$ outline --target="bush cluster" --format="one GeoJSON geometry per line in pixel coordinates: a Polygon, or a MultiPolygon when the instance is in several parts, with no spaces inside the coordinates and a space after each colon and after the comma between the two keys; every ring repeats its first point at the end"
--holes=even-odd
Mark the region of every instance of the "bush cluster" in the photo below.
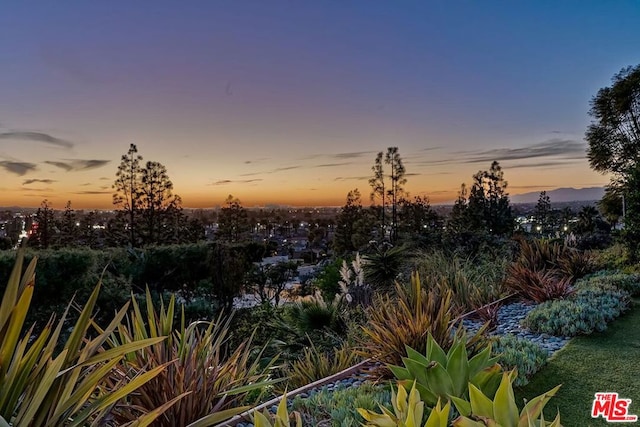
{"type": "Polygon", "coordinates": [[[628,293],[605,285],[579,289],[571,299],[548,301],[537,306],[523,320],[521,324],[536,333],[545,333],[558,336],[565,336],[588,335],[595,331],[601,332],[606,330],[607,324],[629,308],[630,300],[628,293]]]}
{"type": "Polygon", "coordinates": [[[367,384],[363,384],[356,388],[350,387],[332,391],[322,390],[305,399],[296,396],[292,402],[293,410],[300,411],[305,425],[314,426],[326,425],[337,426],[359,426],[365,421],[358,413],[356,408],[361,408],[369,410],[379,410],[379,403],[388,409],[392,409],[391,400],[391,393],[389,389],[367,384]]]}
{"type": "Polygon", "coordinates": [[[609,286],[628,292],[632,297],[640,296],[640,274],[635,273],[631,274],[627,274],[618,272],[601,271],[590,276],[576,283],[576,286],[580,288],[585,288],[596,286],[609,286]]]}
{"type": "MultiPolygon", "coordinates": [[[[44,326],[52,314],[62,312],[70,300],[83,301],[89,296],[98,280],[102,280],[103,290],[97,303],[99,323],[109,319],[113,312],[129,300],[131,293],[143,293],[147,287],[157,296],[167,292],[177,292],[186,306],[187,320],[196,320],[215,311],[221,306],[229,307],[230,303],[242,290],[244,274],[253,260],[262,256],[250,244],[238,245],[215,243],[190,244],[146,247],[141,249],[111,248],[101,250],[70,248],[51,250],[30,250],[25,253],[27,263],[37,255],[38,260],[36,274],[38,279],[27,324],[37,323],[38,327],[44,326]]],[[[0,277],[8,277],[16,259],[16,251],[0,251],[0,277]]],[[[4,283],[0,283],[0,292],[4,291],[4,283]]]]}
{"type": "Polygon", "coordinates": [[[492,341],[492,352],[498,359],[498,363],[506,370],[517,369],[518,375],[514,382],[515,386],[524,386],[528,383],[530,378],[544,366],[548,357],[548,353],[538,345],[528,340],[511,335],[497,336],[492,341]]]}

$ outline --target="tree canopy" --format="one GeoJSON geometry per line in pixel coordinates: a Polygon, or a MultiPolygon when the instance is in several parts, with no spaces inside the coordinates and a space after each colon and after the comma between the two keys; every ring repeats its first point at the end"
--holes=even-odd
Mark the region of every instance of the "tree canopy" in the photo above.
{"type": "Polygon", "coordinates": [[[631,168],[636,167],[640,156],[640,65],[624,68],[614,76],[610,87],[601,88],[591,101],[591,109],[589,113],[593,119],[586,132],[586,139],[589,145],[588,156],[591,167],[596,171],[604,173],[625,174],[631,168]]]}

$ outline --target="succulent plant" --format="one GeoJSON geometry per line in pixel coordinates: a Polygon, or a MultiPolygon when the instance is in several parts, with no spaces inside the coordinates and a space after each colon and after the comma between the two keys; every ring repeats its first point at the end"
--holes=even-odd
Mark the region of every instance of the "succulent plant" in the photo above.
{"type": "Polygon", "coordinates": [[[450,396],[462,398],[468,397],[468,383],[473,384],[488,395],[493,396],[499,385],[502,369],[495,358],[491,358],[491,348],[490,344],[469,360],[466,348],[466,340],[464,336],[456,336],[452,345],[447,354],[429,333],[427,340],[426,351],[426,356],[409,347],[406,348],[408,357],[401,358],[405,367],[393,365],[388,366],[400,383],[406,387],[411,382],[415,382],[418,391],[422,399],[428,406],[433,407],[439,399],[448,400],[450,396]]]}
{"type": "MultiPolygon", "coordinates": [[[[398,385],[398,392],[392,391],[392,402],[394,411],[392,412],[381,405],[382,414],[377,413],[359,408],[358,411],[367,422],[366,426],[393,427],[393,426],[406,427],[421,427],[424,411],[424,402],[421,400],[414,381],[414,383],[409,394],[401,384],[398,385]]],[[[443,407],[439,398],[423,427],[446,427],[448,423],[449,413],[451,404],[448,401],[443,407]]]]}
{"type": "Polygon", "coordinates": [[[555,427],[561,427],[559,412],[553,422],[546,422],[542,413],[545,405],[556,393],[560,387],[560,385],[545,393],[530,400],[519,413],[512,386],[517,371],[504,372],[499,386],[493,399],[489,397],[472,384],[469,384],[469,401],[454,397],[450,398],[461,415],[452,422],[453,427],[481,427],[485,426],[500,427],[540,427],[544,426],[555,427]]]}
{"type": "MultiPolygon", "coordinates": [[[[290,416],[287,407],[286,391],[278,406],[274,419],[274,423],[272,424],[270,415],[266,410],[262,413],[256,412],[254,416],[254,427],[291,427],[290,416]]],[[[291,414],[295,419],[295,427],[302,427],[302,420],[299,413],[295,412],[291,414]]]]}

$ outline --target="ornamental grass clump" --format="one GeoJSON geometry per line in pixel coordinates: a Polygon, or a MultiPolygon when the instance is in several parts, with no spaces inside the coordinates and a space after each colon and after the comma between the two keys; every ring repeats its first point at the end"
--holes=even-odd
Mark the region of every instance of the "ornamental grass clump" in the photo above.
{"type": "MultiPolygon", "coordinates": [[[[461,313],[452,303],[452,292],[448,290],[440,290],[433,288],[428,291],[421,286],[420,276],[413,272],[409,286],[396,283],[396,296],[387,295],[376,298],[373,305],[366,310],[368,323],[362,326],[363,335],[358,338],[360,345],[360,354],[387,365],[398,365],[402,363],[402,358],[407,355],[407,348],[426,349],[429,333],[445,351],[450,349],[456,337],[465,334],[464,330],[455,317],[461,313]]],[[[466,341],[466,347],[472,355],[480,349],[487,326],[485,325],[472,337],[466,341]]],[[[378,372],[382,375],[390,375],[384,368],[378,372]]]]}
{"type": "Polygon", "coordinates": [[[304,349],[301,357],[297,360],[291,363],[290,367],[285,370],[285,375],[288,379],[288,384],[289,388],[298,388],[318,380],[340,372],[356,364],[359,359],[358,355],[354,352],[353,348],[346,343],[339,348],[329,351],[323,351],[317,348],[311,342],[311,346],[304,349]]]}
{"type": "Polygon", "coordinates": [[[209,322],[200,321],[186,325],[183,312],[181,324],[174,327],[175,298],[171,297],[166,309],[161,299],[159,312],[154,308],[150,293],[146,291],[146,316],[132,296],[133,309],[126,322],[118,327],[116,332],[111,335],[109,342],[114,348],[143,338],[167,335],[167,339],[135,353],[130,352],[110,378],[112,383],[117,383],[132,376],[141,369],[153,369],[157,366],[166,366],[162,373],[112,409],[112,416],[119,423],[131,421],[165,402],[177,399],[176,403],[156,421],[155,426],[202,426],[213,425],[233,416],[248,408],[244,403],[256,403],[246,401],[248,393],[262,390],[275,382],[269,379],[269,372],[274,362],[273,358],[264,366],[260,365],[261,352],[255,353],[251,351],[251,338],[230,350],[226,346],[230,317],[209,322]]]}
{"type": "MultiPolygon", "coordinates": [[[[151,338],[136,339],[107,350],[102,347],[109,335],[117,328],[128,309],[127,305],[118,311],[105,330],[91,331],[92,315],[100,290],[100,282],[94,289],[71,330],[69,337],[63,342],[61,334],[72,303],[71,302],[56,325],[53,316],[38,335],[33,335],[33,326],[23,334],[25,319],[34,293],[36,258],[32,260],[22,276],[23,254],[20,250],[0,305],[0,426],[80,426],[98,424],[107,417],[110,406],[146,384],[165,369],[165,365],[158,365],[143,373],[139,370],[133,371],[131,377],[112,386],[105,384],[106,377],[113,374],[125,355],[162,342],[166,339],[161,334],[151,338]]],[[[159,414],[174,402],[164,401],[136,420],[134,426],[148,426],[159,414]]]]}
{"type": "Polygon", "coordinates": [[[419,274],[422,279],[423,285],[428,289],[435,287],[441,291],[449,289],[452,291],[452,302],[456,309],[466,312],[471,311],[496,300],[505,295],[504,279],[508,262],[506,258],[487,259],[482,257],[462,257],[458,255],[449,255],[440,250],[431,252],[421,252],[416,255],[414,268],[419,274]]]}
{"type": "Polygon", "coordinates": [[[454,333],[454,326],[451,322],[456,314],[452,302],[452,295],[451,290],[441,293],[432,288],[429,292],[422,288],[419,276],[416,272],[411,277],[410,286],[404,286],[396,282],[396,296],[389,295],[379,296],[374,300],[373,305],[366,310],[368,321],[362,328],[364,334],[360,339],[362,355],[386,364],[399,365],[406,354],[406,347],[425,350],[429,333],[447,349],[452,345],[454,333]]]}
{"type": "Polygon", "coordinates": [[[573,284],[576,279],[593,271],[594,265],[592,256],[588,253],[581,252],[573,248],[544,240],[537,239],[532,241],[520,240],[520,253],[515,262],[511,264],[507,270],[506,284],[509,290],[517,293],[524,299],[540,303],[550,300],[566,298],[572,295],[574,291],[573,284]]]}

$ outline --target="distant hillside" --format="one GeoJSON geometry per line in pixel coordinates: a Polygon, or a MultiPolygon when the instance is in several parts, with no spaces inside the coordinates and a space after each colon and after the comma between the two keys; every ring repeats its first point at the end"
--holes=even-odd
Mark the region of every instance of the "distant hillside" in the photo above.
{"type": "MultiPolygon", "coordinates": [[[[547,191],[547,195],[549,196],[552,203],[560,203],[578,201],[587,201],[600,200],[604,194],[605,188],[603,187],[590,187],[581,189],[569,188],[560,188],[553,190],[547,191]]],[[[512,203],[536,203],[538,200],[540,192],[530,192],[525,194],[511,195],[510,198],[512,203]]]]}

